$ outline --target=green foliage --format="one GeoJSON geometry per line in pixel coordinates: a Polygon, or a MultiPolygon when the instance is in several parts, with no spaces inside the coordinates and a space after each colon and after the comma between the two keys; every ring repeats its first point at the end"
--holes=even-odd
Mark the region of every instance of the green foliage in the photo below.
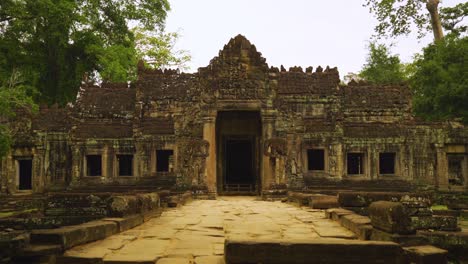
{"type": "Polygon", "coordinates": [[[468,125],[468,37],[458,38],[448,35],[445,39],[432,44],[425,48],[423,54],[416,59],[414,63],[414,72],[410,81],[413,92],[413,105],[415,113],[420,115],[430,120],[447,119],[460,118],[462,122],[468,125]]]}
{"type": "Polygon", "coordinates": [[[187,50],[175,50],[175,43],[179,37],[179,33],[173,32],[169,33],[159,32],[154,33],[140,28],[134,29],[136,46],[139,59],[143,59],[147,67],[153,68],[176,67],[183,69],[186,68],[185,64],[192,59],[187,50]]]}
{"type": "Polygon", "coordinates": [[[110,81],[124,81],[134,76],[136,58],[135,37],[128,25],[134,25],[147,30],[162,30],[167,12],[170,8],[167,0],[12,0],[1,0],[0,5],[0,76],[10,76],[14,69],[20,69],[25,78],[25,84],[37,88],[41,94],[41,101],[64,104],[74,99],[81,82],[84,73],[94,74],[110,81]]]}
{"type": "Polygon", "coordinates": [[[425,6],[426,1],[420,0],[366,0],[364,6],[369,7],[371,13],[374,13],[379,23],[374,29],[378,36],[387,36],[394,37],[402,35],[406,35],[410,33],[414,24],[418,31],[418,36],[421,37],[425,35],[430,27],[430,19],[425,6]]]}
{"type": "Polygon", "coordinates": [[[445,7],[440,9],[440,15],[442,22],[443,28],[451,33],[459,36],[467,33],[467,29],[468,29],[467,25],[462,23],[467,15],[468,17],[468,2],[458,4],[454,7],[445,7]]]}
{"type": "Polygon", "coordinates": [[[2,79],[0,75],[0,121],[4,121],[4,124],[0,124],[0,158],[4,156],[8,151],[12,141],[10,131],[7,125],[5,124],[8,119],[15,116],[15,109],[25,108],[37,112],[38,107],[34,102],[33,98],[37,93],[34,88],[24,83],[21,73],[15,69],[9,79],[2,79]]]}
{"type": "Polygon", "coordinates": [[[405,72],[405,67],[400,61],[399,56],[391,55],[389,49],[384,45],[373,42],[369,44],[369,52],[366,63],[363,67],[362,71],[359,73],[359,77],[371,83],[378,84],[401,83],[407,79],[405,72]]]}

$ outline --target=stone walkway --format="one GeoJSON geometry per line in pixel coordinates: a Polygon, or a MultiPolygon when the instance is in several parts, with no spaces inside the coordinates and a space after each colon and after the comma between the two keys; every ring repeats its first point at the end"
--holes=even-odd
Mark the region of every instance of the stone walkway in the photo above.
{"type": "Polygon", "coordinates": [[[353,239],[355,235],[334,221],[326,219],[322,210],[316,210],[308,208],[300,208],[286,203],[258,201],[255,197],[218,197],[218,200],[197,200],[179,208],[165,210],[160,218],[155,218],[135,228],[107,238],[107,239],[76,247],[66,252],[65,256],[71,257],[103,260],[110,263],[141,262],[164,264],[168,263],[175,264],[181,263],[210,264],[224,263],[223,259],[225,238],[237,236],[256,238],[283,238],[290,239],[313,238],[326,238],[353,239]]]}

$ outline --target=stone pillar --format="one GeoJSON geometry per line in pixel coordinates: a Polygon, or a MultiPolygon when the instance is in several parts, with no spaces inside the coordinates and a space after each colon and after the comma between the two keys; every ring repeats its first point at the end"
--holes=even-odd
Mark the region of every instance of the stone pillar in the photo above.
{"type": "Polygon", "coordinates": [[[435,184],[437,184],[439,190],[448,190],[448,164],[446,152],[444,150],[443,146],[440,146],[436,145],[437,159],[437,165],[436,180],[435,184]]]}
{"type": "Polygon", "coordinates": [[[204,175],[207,186],[209,192],[217,192],[217,184],[216,161],[216,114],[209,116],[203,118],[204,125],[203,126],[203,139],[209,142],[208,156],[205,161],[206,163],[204,175]]]}
{"type": "Polygon", "coordinates": [[[44,148],[40,147],[35,147],[37,148],[33,148],[32,152],[33,156],[32,163],[32,188],[33,192],[41,192],[44,190],[45,186],[51,183],[50,179],[46,179],[46,172],[44,166],[44,156],[45,152],[44,148]]]}
{"type": "MultiPolygon", "coordinates": [[[[271,113],[262,113],[262,137],[260,146],[261,158],[261,182],[262,190],[267,190],[270,188],[271,184],[275,182],[274,176],[275,174],[274,169],[271,165],[269,156],[265,155],[264,150],[264,142],[269,139],[273,137],[273,125],[275,120],[275,116],[271,113]]],[[[281,164],[276,164],[277,167],[281,164]]]]}
{"type": "Polygon", "coordinates": [[[84,161],[85,157],[84,157],[82,149],[80,145],[75,145],[73,146],[72,147],[72,168],[71,172],[72,174],[71,185],[77,184],[80,180],[83,175],[86,175],[86,173],[84,165],[84,161]]]}

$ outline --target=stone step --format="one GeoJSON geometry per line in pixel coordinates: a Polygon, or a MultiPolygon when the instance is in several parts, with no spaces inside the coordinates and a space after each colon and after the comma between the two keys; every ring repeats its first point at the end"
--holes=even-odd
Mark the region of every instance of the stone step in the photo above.
{"type": "Polygon", "coordinates": [[[447,263],[447,257],[448,251],[429,245],[421,245],[423,246],[405,247],[403,248],[406,258],[409,263],[420,264],[442,264],[447,263]]]}
{"type": "Polygon", "coordinates": [[[74,246],[98,240],[103,239],[111,235],[118,233],[118,224],[111,221],[103,221],[97,220],[74,226],[67,226],[55,229],[33,230],[30,235],[32,244],[60,244],[64,249],[68,249],[74,246]]]}
{"type": "Polygon", "coordinates": [[[391,242],[365,241],[355,240],[329,239],[278,240],[272,239],[267,240],[255,239],[246,239],[228,238],[225,242],[225,257],[226,263],[234,264],[247,263],[291,264],[298,264],[313,263],[313,259],[320,263],[326,264],[331,263],[357,263],[361,264],[368,263],[405,263],[402,249],[398,244],[391,242]]]}
{"type": "Polygon", "coordinates": [[[57,244],[32,244],[24,248],[23,253],[22,251],[21,256],[42,256],[58,254],[63,252],[62,247],[61,245],[57,244]]]}

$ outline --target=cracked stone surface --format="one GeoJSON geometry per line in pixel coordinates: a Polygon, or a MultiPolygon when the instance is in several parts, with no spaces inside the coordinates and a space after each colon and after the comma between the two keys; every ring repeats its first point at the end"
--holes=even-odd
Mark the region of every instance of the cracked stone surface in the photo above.
{"type": "Polygon", "coordinates": [[[64,256],[87,259],[101,259],[105,262],[131,263],[140,262],[161,264],[168,263],[218,264],[224,263],[224,242],[227,237],[273,238],[299,239],[306,238],[324,238],[355,239],[354,234],[333,221],[325,218],[323,210],[316,210],[305,207],[301,208],[286,203],[258,201],[256,197],[219,197],[218,200],[197,200],[179,208],[167,209],[160,217],[152,219],[136,228],[114,235],[103,240],[75,247],[67,251],[64,256]]]}

